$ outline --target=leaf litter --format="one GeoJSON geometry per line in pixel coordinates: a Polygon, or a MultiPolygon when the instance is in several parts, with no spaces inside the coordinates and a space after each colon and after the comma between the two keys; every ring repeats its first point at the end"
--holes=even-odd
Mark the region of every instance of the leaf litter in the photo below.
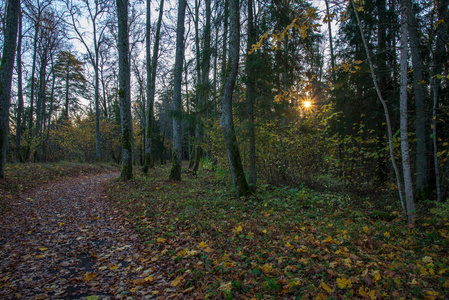
{"type": "Polygon", "coordinates": [[[3,212],[0,224],[0,299],[116,299],[121,298],[152,299],[170,292],[172,287],[159,270],[160,266],[152,259],[151,248],[145,246],[131,222],[125,218],[120,210],[112,205],[104,191],[111,179],[119,176],[118,172],[106,174],[73,178],[44,184],[36,189],[16,194],[8,210],[3,212]]]}

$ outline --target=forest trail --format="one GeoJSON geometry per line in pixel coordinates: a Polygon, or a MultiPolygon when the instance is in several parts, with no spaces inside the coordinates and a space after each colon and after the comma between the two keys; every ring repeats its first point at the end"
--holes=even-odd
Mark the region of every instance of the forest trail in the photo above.
{"type": "Polygon", "coordinates": [[[153,287],[167,286],[163,276],[156,274],[156,269],[152,268],[150,250],[146,249],[133,227],[109,200],[105,192],[110,179],[118,177],[119,173],[98,174],[52,182],[22,194],[11,205],[11,209],[3,214],[0,221],[0,299],[77,299],[82,298],[93,299],[126,298],[130,296],[141,299],[153,299],[157,293],[153,287]]]}

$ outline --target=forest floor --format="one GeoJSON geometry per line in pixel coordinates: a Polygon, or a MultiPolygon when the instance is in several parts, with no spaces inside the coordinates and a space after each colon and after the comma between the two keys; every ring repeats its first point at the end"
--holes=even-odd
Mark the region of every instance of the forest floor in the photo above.
{"type": "Polygon", "coordinates": [[[169,166],[153,168],[146,177],[136,171],[134,179],[127,182],[119,181],[117,168],[109,167],[102,170],[90,170],[80,177],[76,166],[58,165],[45,169],[46,176],[38,176],[29,184],[20,179],[26,164],[10,170],[14,175],[12,179],[0,181],[0,194],[3,198],[0,226],[0,298],[5,299],[167,299],[348,299],[449,299],[449,220],[423,216],[415,226],[408,226],[395,204],[385,203],[383,212],[373,211],[374,202],[382,199],[362,198],[345,193],[315,191],[305,188],[276,187],[260,183],[256,194],[242,199],[235,199],[227,175],[202,169],[198,175],[183,171],[183,179],[180,183],[168,180],[169,166]]]}
{"type": "MultiPolygon", "coordinates": [[[[156,287],[167,285],[164,280],[152,267],[151,257],[133,226],[111,202],[105,192],[111,179],[119,177],[116,167],[85,169],[76,165],[58,165],[59,170],[63,169],[64,173],[43,176],[43,172],[29,184],[22,177],[10,178],[7,185],[3,180],[2,193],[13,192],[2,196],[10,200],[1,214],[0,227],[0,299],[89,299],[126,298],[134,287],[134,297],[141,299],[153,299],[152,290],[138,291],[135,285],[150,282],[156,287]],[[61,179],[44,182],[58,177],[61,179]],[[83,172],[85,176],[76,176],[83,172]],[[23,191],[17,191],[20,185],[23,191]],[[108,173],[94,174],[103,171],[108,173]]],[[[39,165],[38,169],[45,168],[48,173],[54,173],[56,166],[39,165]]],[[[27,165],[17,165],[21,169],[27,165]]]]}

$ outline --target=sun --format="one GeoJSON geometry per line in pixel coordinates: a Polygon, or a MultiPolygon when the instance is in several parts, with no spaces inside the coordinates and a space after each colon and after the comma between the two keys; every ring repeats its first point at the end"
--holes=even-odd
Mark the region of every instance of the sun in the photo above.
{"type": "Polygon", "coordinates": [[[303,104],[305,108],[310,108],[311,106],[312,105],[310,101],[305,101],[303,104]]]}

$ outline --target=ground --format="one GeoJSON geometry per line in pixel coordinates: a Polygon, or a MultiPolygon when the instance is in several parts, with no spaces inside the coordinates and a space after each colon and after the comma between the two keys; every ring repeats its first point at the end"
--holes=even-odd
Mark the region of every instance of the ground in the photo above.
{"type": "Polygon", "coordinates": [[[141,299],[152,299],[157,293],[156,288],[161,288],[166,284],[165,279],[158,275],[145,246],[136,233],[132,224],[125,219],[120,211],[112,205],[105,193],[105,188],[111,179],[119,176],[119,172],[97,175],[92,175],[68,179],[47,183],[39,187],[16,195],[8,210],[3,213],[0,223],[0,247],[1,251],[0,274],[0,299],[78,299],[83,296],[91,299],[120,298],[126,298],[132,289],[134,297],[141,299]],[[152,288],[143,288],[150,283],[152,288]]]}
{"type": "Polygon", "coordinates": [[[169,181],[170,166],[157,166],[143,176],[136,167],[133,181],[119,181],[118,168],[61,164],[51,166],[23,164],[9,167],[7,180],[0,180],[0,299],[168,299],[449,299],[449,220],[443,210],[435,211],[435,215],[421,215],[414,226],[407,223],[398,202],[387,202],[384,198],[368,197],[341,191],[312,190],[306,187],[274,186],[260,182],[255,194],[237,199],[230,182],[230,175],[222,170],[203,167],[196,175],[183,168],[182,181],[169,181]]]}

